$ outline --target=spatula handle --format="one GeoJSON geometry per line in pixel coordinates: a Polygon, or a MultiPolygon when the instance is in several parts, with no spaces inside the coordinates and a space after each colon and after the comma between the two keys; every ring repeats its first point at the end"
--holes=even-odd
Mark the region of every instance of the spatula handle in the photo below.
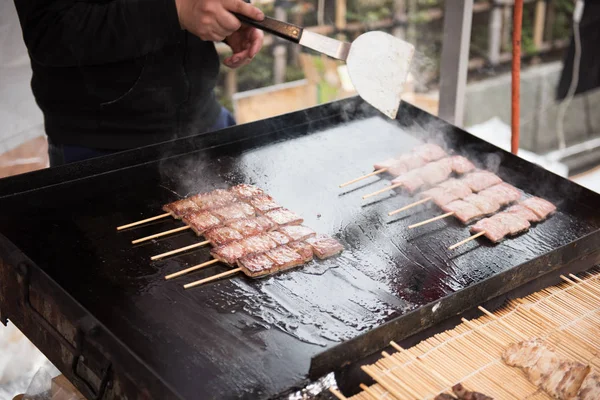
{"type": "Polygon", "coordinates": [[[284,22],[265,16],[264,21],[257,21],[236,13],[233,14],[242,22],[277,36],[298,44],[302,35],[303,28],[289,23],[284,22]]]}

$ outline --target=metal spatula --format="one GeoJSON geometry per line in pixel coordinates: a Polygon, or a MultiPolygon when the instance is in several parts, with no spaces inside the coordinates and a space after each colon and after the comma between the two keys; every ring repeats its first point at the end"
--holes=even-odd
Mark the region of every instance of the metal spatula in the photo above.
{"type": "Polygon", "coordinates": [[[351,43],[341,41],[308,31],[301,27],[267,17],[262,21],[256,21],[239,14],[235,14],[242,22],[282,38],[309,48],[339,60],[346,61],[350,78],[358,94],[367,102],[390,118],[395,118],[400,104],[403,87],[407,77],[414,52],[414,46],[406,42],[384,32],[376,31],[364,33],[351,43]]]}

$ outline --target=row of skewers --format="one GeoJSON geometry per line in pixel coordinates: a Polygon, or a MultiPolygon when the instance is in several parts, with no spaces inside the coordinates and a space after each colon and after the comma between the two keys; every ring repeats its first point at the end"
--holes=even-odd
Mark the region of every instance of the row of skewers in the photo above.
{"type": "Polygon", "coordinates": [[[374,172],[340,185],[344,187],[375,175],[385,173],[394,177],[390,185],[385,188],[364,196],[364,199],[392,190],[405,191],[412,195],[418,194],[419,200],[387,214],[391,216],[425,203],[432,202],[442,210],[444,214],[410,225],[409,230],[452,216],[467,226],[476,221],[470,228],[472,236],[449,247],[450,251],[483,235],[492,242],[496,243],[508,237],[517,235],[529,229],[531,224],[543,221],[556,211],[556,207],[546,200],[538,197],[532,197],[519,201],[523,195],[520,190],[504,181],[494,173],[479,169],[465,157],[457,155],[450,155],[437,144],[424,144],[413,149],[410,153],[397,156],[374,165],[374,172]]]}
{"type": "Polygon", "coordinates": [[[205,240],[188,246],[150,257],[154,260],[206,245],[212,245],[210,253],[214,259],[165,276],[167,280],[219,263],[234,267],[232,269],[216,275],[184,285],[186,289],[241,272],[252,278],[263,277],[302,265],[312,260],[314,255],[321,260],[339,254],[344,248],[337,240],[327,235],[319,234],[303,225],[303,218],[278,204],[272,197],[256,186],[241,184],[225,190],[219,189],[194,195],[162,206],[165,214],[117,227],[118,231],[170,216],[185,223],[185,226],[134,240],[134,244],[189,229],[195,232],[197,236],[203,236],[205,240]]]}

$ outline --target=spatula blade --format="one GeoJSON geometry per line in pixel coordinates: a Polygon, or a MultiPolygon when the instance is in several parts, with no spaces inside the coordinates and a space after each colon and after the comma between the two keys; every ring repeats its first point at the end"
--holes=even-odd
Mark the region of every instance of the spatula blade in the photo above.
{"type": "Polygon", "coordinates": [[[363,99],[384,114],[393,119],[396,117],[400,104],[401,98],[414,53],[414,46],[409,43],[384,32],[376,31],[364,33],[352,42],[349,54],[347,59],[348,73],[357,92],[363,99]]]}

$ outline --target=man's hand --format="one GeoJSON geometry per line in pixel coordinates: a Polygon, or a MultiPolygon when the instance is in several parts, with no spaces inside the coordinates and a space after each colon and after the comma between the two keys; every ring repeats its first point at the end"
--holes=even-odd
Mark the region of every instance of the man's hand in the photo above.
{"type": "Polygon", "coordinates": [[[232,13],[233,12],[241,14],[252,19],[260,21],[264,18],[264,14],[257,8],[241,0],[175,0],[180,23],[182,28],[206,41],[222,41],[227,37],[239,30],[242,26],[240,22],[232,13]]]}
{"type": "Polygon", "coordinates": [[[224,60],[224,64],[230,68],[237,68],[249,63],[260,50],[262,46],[264,35],[262,31],[253,27],[246,25],[242,25],[242,27],[231,35],[226,38],[226,42],[231,48],[234,54],[224,60]]]}

